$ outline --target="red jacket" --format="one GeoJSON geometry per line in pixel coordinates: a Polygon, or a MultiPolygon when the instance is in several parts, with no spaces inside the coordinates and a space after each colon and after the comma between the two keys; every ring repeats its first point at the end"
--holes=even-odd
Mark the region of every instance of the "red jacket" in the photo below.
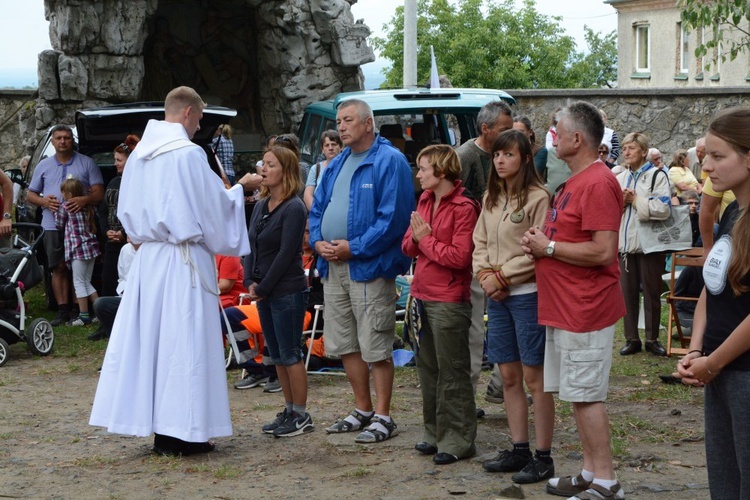
{"type": "Polygon", "coordinates": [[[458,303],[470,301],[470,286],[472,275],[473,232],[481,208],[476,201],[468,197],[468,193],[459,180],[455,180],[453,191],[442,198],[436,212],[432,215],[435,198],[434,193],[428,190],[423,193],[418,202],[417,211],[432,228],[432,233],[422,238],[418,245],[412,238],[411,226],[407,231],[402,242],[402,251],[409,257],[418,257],[413,281],[411,285],[410,294],[419,299],[432,301],[458,303]]]}

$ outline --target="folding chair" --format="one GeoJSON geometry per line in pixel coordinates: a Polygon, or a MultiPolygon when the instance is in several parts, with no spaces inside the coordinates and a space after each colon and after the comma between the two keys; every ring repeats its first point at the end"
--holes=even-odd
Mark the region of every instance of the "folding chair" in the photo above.
{"type": "Polygon", "coordinates": [[[316,339],[316,333],[322,333],[322,331],[317,328],[320,315],[324,309],[324,304],[316,304],[314,307],[315,312],[313,317],[312,328],[303,332],[303,336],[309,336],[310,342],[305,362],[305,368],[308,374],[313,375],[322,375],[345,376],[345,372],[341,369],[334,368],[311,371],[308,369],[310,360],[316,340],[322,341],[322,334],[320,339],[316,339]]]}
{"type": "Polygon", "coordinates": [[[675,283],[680,273],[677,267],[703,267],[703,248],[692,248],[682,251],[674,252],[672,255],[670,278],[670,288],[667,300],[669,311],[669,319],[667,333],[667,357],[673,354],[680,355],[687,355],[691,338],[683,334],[675,303],[681,301],[694,302],[698,302],[698,297],[679,296],[675,295],[675,283]],[[673,327],[675,328],[679,339],[680,347],[672,347],[672,340],[673,327]]]}

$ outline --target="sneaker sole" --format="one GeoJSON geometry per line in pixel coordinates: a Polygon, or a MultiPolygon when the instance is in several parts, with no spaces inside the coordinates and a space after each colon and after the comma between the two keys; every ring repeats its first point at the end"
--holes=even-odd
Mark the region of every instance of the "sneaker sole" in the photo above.
{"type": "Polygon", "coordinates": [[[314,424],[310,424],[304,426],[301,428],[292,432],[284,434],[273,434],[274,438],[291,437],[297,436],[299,435],[309,433],[314,431],[314,424]]]}
{"type": "Polygon", "coordinates": [[[536,483],[553,478],[554,476],[554,468],[546,473],[537,477],[525,476],[518,476],[521,473],[513,475],[511,479],[513,483],[522,484],[532,484],[536,483]]]}
{"type": "Polygon", "coordinates": [[[254,388],[262,386],[266,383],[264,382],[257,382],[252,384],[248,385],[239,386],[235,384],[234,386],[236,390],[237,389],[241,390],[254,388]]]}

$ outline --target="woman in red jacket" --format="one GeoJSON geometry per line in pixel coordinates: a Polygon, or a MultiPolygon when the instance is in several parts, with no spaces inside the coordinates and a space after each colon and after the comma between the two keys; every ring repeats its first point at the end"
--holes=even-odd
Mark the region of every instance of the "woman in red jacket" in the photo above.
{"type": "Polygon", "coordinates": [[[410,293],[416,304],[410,310],[410,321],[414,322],[417,309],[422,326],[415,352],[423,399],[423,439],[414,448],[424,455],[434,455],[433,460],[436,464],[449,464],[475,455],[476,413],[473,389],[470,378],[470,358],[468,336],[471,319],[470,288],[473,243],[472,236],[479,212],[479,204],[469,196],[458,177],[461,169],[459,158],[451,147],[446,145],[432,145],[422,150],[417,159],[418,170],[417,177],[424,191],[419,200],[416,212],[412,213],[410,227],[403,238],[402,249],[410,258],[418,257],[410,293]]]}

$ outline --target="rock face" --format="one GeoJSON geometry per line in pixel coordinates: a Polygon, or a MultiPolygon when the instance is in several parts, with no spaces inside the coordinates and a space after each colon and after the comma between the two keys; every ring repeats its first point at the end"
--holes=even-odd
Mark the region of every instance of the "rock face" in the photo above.
{"type": "Polygon", "coordinates": [[[70,122],[75,109],[106,104],[150,100],[163,100],[167,92],[178,85],[193,86],[207,102],[236,108],[239,112],[234,127],[249,134],[267,134],[295,130],[305,106],[312,102],[330,98],[338,92],[362,89],[363,80],[359,65],[375,60],[366,39],[370,32],[368,26],[354,21],[349,7],[355,0],[113,0],[45,0],[45,16],[50,22],[50,37],[53,49],[39,54],[39,100],[35,109],[36,129],[40,131],[55,123],[70,122]]]}

